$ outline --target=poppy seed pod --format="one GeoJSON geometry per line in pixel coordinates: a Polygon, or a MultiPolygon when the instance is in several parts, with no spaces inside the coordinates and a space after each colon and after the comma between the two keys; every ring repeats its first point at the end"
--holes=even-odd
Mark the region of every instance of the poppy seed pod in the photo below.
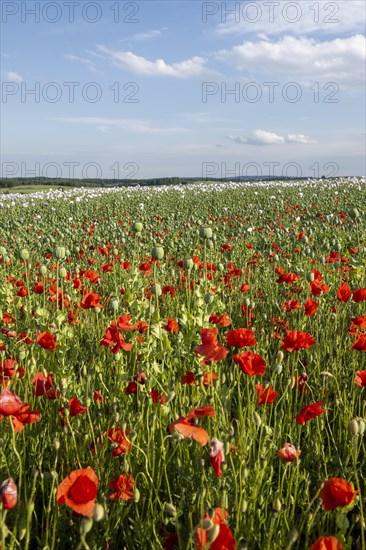
{"type": "Polygon", "coordinates": [[[204,300],[206,304],[211,304],[214,300],[214,295],[211,293],[209,292],[205,294],[204,300]]]}
{"type": "Polygon", "coordinates": [[[152,287],[151,291],[151,295],[152,294],[156,296],[161,296],[162,294],[162,289],[160,285],[161,284],[156,284],[152,287]]]}
{"type": "Polygon", "coordinates": [[[189,259],[185,259],[184,262],[184,268],[188,270],[191,270],[193,267],[194,263],[192,259],[190,257],[189,259]]]}
{"type": "Polygon", "coordinates": [[[154,260],[159,260],[163,259],[164,255],[164,248],[161,246],[154,246],[151,252],[151,256],[152,256],[154,260]]]}
{"type": "Polygon", "coordinates": [[[365,431],[366,426],[365,421],[361,418],[355,418],[350,421],[348,428],[350,433],[350,434],[354,436],[358,435],[362,435],[365,431]]]}
{"type": "Polygon", "coordinates": [[[29,253],[28,249],[21,249],[19,252],[19,258],[22,260],[26,260],[28,259],[30,254],[29,253]]]}
{"type": "Polygon", "coordinates": [[[59,269],[59,276],[62,278],[66,278],[67,274],[67,270],[63,267],[59,269]]]}
{"type": "Polygon", "coordinates": [[[141,232],[143,228],[143,224],[140,222],[135,222],[133,225],[132,229],[135,234],[140,233],[142,233],[141,232]]]}
{"type": "Polygon", "coordinates": [[[44,265],[42,265],[39,269],[40,274],[43,276],[45,276],[47,273],[47,267],[44,265]]]}
{"type": "Polygon", "coordinates": [[[211,239],[212,237],[212,231],[211,227],[206,226],[202,226],[199,231],[199,234],[202,239],[211,239]]]}
{"type": "Polygon", "coordinates": [[[9,478],[5,480],[0,484],[0,500],[2,504],[5,509],[10,510],[14,508],[17,502],[17,487],[13,478],[9,478]]]}
{"type": "Polygon", "coordinates": [[[350,218],[355,219],[359,217],[360,215],[359,211],[357,210],[359,209],[354,208],[349,211],[349,217],[352,217],[350,218]]]}
{"type": "Polygon", "coordinates": [[[66,255],[66,250],[64,246],[56,246],[53,251],[53,256],[58,259],[64,259],[66,255]]]}

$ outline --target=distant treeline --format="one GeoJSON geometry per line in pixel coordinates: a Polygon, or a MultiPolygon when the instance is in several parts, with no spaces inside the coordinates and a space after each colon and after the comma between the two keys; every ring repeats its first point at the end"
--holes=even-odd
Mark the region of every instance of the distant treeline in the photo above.
{"type": "MultiPolygon", "coordinates": [[[[199,181],[211,181],[215,182],[224,181],[237,181],[260,180],[265,181],[272,180],[288,180],[295,179],[291,177],[267,176],[260,177],[258,176],[241,176],[230,178],[217,178],[211,177],[207,178],[191,177],[187,178],[175,177],[169,177],[146,179],[75,179],[53,178],[42,177],[26,178],[0,178],[0,188],[11,188],[25,186],[53,186],[70,188],[85,187],[124,187],[140,185],[141,186],[167,186],[172,185],[187,184],[199,181]]],[[[306,180],[308,177],[298,177],[297,180],[306,180]]],[[[321,179],[325,179],[324,175],[321,179]]]]}
{"type": "Polygon", "coordinates": [[[76,187],[124,187],[136,185],[146,186],[167,185],[174,185],[188,183],[196,180],[196,178],[188,178],[170,177],[147,179],[70,179],[58,178],[37,177],[33,178],[4,178],[0,179],[0,188],[10,188],[22,186],[37,185],[47,186],[76,187]]]}

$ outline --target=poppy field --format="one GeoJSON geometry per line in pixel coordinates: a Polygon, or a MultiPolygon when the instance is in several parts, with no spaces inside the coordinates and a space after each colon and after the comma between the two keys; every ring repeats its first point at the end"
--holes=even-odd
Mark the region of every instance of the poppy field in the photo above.
{"type": "Polygon", "coordinates": [[[366,550],[366,181],[364,177],[301,181],[201,183],[169,187],[59,190],[25,195],[0,195],[0,550],[162,549],[199,550],[366,550]]]}

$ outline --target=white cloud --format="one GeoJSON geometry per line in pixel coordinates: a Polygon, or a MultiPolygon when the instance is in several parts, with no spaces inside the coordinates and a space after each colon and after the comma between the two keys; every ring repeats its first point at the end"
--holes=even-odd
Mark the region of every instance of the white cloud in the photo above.
{"type": "MultiPolygon", "coordinates": [[[[153,30],[144,32],[140,33],[133,34],[130,38],[126,38],[126,40],[147,40],[161,35],[162,34],[161,30],[160,30],[153,30]]],[[[167,30],[165,26],[162,30],[167,30]]]]}
{"type": "Polygon", "coordinates": [[[351,87],[364,85],[366,52],[366,39],[362,34],[343,39],[339,38],[329,41],[319,42],[311,38],[297,38],[290,36],[286,36],[274,42],[268,42],[267,40],[247,41],[230,49],[221,50],[214,54],[216,58],[233,66],[239,71],[244,71],[248,73],[262,73],[266,75],[271,75],[277,79],[286,78],[292,82],[296,80],[301,83],[307,83],[317,81],[323,82],[330,81],[351,87]]]}
{"type": "Polygon", "coordinates": [[[230,135],[226,137],[233,142],[240,144],[259,145],[271,145],[278,144],[282,145],[286,143],[298,143],[307,144],[316,143],[315,141],[308,137],[303,134],[288,134],[287,137],[281,136],[275,133],[259,129],[255,129],[250,136],[236,136],[230,135]]]}
{"type": "Polygon", "coordinates": [[[142,134],[162,134],[181,133],[190,131],[189,129],[177,127],[153,127],[149,121],[140,119],[125,119],[97,117],[57,117],[52,119],[52,120],[60,122],[76,124],[92,125],[99,129],[101,132],[105,133],[114,128],[118,128],[142,134]]]}
{"type": "MultiPolygon", "coordinates": [[[[219,23],[216,29],[217,34],[221,35],[246,34],[251,33],[255,34],[264,33],[271,36],[283,34],[306,35],[312,34],[317,36],[320,34],[335,35],[364,32],[366,11],[363,0],[338,0],[334,3],[327,0],[287,2],[269,2],[265,0],[252,0],[246,4],[237,2],[235,6],[230,6],[230,10],[236,9],[233,14],[225,13],[225,3],[214,17],[221,18],[224,22],[219,23]]],[[[211,16],[207,16],[208,22],[211,16]]]]}
{"type": "Polygon", "coordinates": [[[86,65],[89,70],[94,73],[97,72],[96,68],[94,64],[91,60],[84,58],[71,54],[65,54],[65,56],[64,57],[69,60],[74,61],[80,62],[86,65]]]}
{"type": "Polygon", "coordinates": [[[13,81],[11,82],[21,83],[23,80],[23,78],[17,73],[13,71],[3,72],[4,78],[8,81],[13,81]]]}
{"type": "Polygon", "coordinates": [[[307,144],[315,143],[317,142],[308,137],[303,134],[288,134],[286,140],[286,141],[291,142],[307,144]]]}
{"type": "Polygon", "coordinates": [[[151,61],[130,51],[114,51],[102,45],[98,45],[98,50],[106,55],[106,57],[116,65],[121,68],[129,70],[134,73],[139,74],[153,76],[168,76],[180,79],[205,76],[218,74],[208,70],[205,66],[207,60],[199,56],[195,56],[186,60],[169,64],[162,59],[158,59],[151,61]]]}

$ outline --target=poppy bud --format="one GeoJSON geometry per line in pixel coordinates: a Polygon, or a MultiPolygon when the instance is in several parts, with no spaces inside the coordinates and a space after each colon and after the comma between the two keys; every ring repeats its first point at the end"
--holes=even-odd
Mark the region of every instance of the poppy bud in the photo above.
{"type": "Polygon", "coordinates": [[[152,256],[154,260],[159,260],[163,259],[164,255],[164,248],[161,246],[154,246],[151,252],[151,256],[152,256]]]}
{"type": "Polygon", "coordinates": [[[212,528],[208,530],[207,534],[208,536],[208,540],[211,544],[212,543],[216,540],[219,535],[220,529],[220,525],[218,524],[214,524],[212,528]]]}
{"type": "Polygon", "coordinates": [[[96,502],[92,517],[93,520],[97,522],[101,521],[104,517],[105,514],[104,509],[102,505],[96,502]]]}
{"type": "Polygon", "coordinates": [[[10,510],[14,508],[17,502],[17,487],[13,479],[14,478],[9,478],[5,480],[0,484],[0,500],[2,504],[5,509],[10,510]]]}
{"type": "Polygon", "coordinates": [[[81,520],[80,531],[81,535],[84,536],[91,530],[93,525],[93,521],[92,517],[85,517],[81,520]]]}
{"type": "Polygon", "coordinates": [[[290,531],[289,538],[289,540],[290,544],[294,544],[297,540],[299,536],[299,532],[294,528],[290,531]]]}
{"type": "Polygon", "coordinates": [[[135,503],[138,503],[140,499],[140,492],[136,487],[133,494],[133,499],[135,503]]]}
{"type": "Polygon", "coordinates": [[[176,394],[174,390],[172,390],[167,396],[165,401],[165,405],[166,405],[172,401],[175,397],[176,394]]]}
{"type": "Polygon", "coordinates": [[[277,497],[274,502],[273,504],[272,511],[276,514],[280,512],[282,508],[282,504],[279,498],[277,497]]]}
{"type": "Polygon", "coordinates": [[[242,503],[241,510],[242,513],[245,513],[247,510],[248,506],[248,502],[244,499],[242,503]]]}
{"type": "Polygon", "coordinates": [[[60,447],[60,441],[56,436],[53,441],[53,445],[55,450],[58,451],[60,447]]]}
{"type": "Polygon", "coordinates": [[[202,226],[199,231],[199,234],[202,239],[211,239],[212,237],[212,231],[211,227],[206,226],[202,226]]]}
{"type": "Polygon", "coordinates": [[[3,246],[1,246],[0,249],[0,255],[3,259],[7,254],[7,252],[5,247],[3,246]]]}
{"type": "Polygon", "coordinates": [[[260,417],[258,413],[256,412],[254,412],[253,417],[254,418],[254,422],[257,428],[259,428],[261,426],[262,422],[260,417]]]}
{"type": "Polygon", "coordinates": [[[221,263],[220,262],[217,266],[217,270],[221,272],[223,272],[225,269],[224,265],[221,263]]]}
{"type": "Polygon", "coordinates": [[[247,307],[249,307],[250,303],[250,300],[247,296],[244,300],[244,305],[247,307]]]}
{"type": "Polygon", "coordinates": [[[284,356],[284,355],[283,351],[279,350],[281,351],[278,351],[276,359],[276,363],[281,364],[283,360],[284,356]]]}
{"type": "Polygon", "coordinates": [[[170,518],[171,517],[175,517],[177,513],[175,506],[170,503],[167,503],[167,501],[164,505],[164,510],[170,518]]]}
{"type": "Polygon", "coordinates": [[[212,519],[204,518],[201,523],[201,527],[206,530],[209,530],[213,528],[214,524],[212,521],[212,519]]]}
{"type": "Polygon", "coordinates": [[[65,277],[66,279],[67,274],[67,270],[63,267],[59,269],[59,276],[64,279],[65,277]]]}

